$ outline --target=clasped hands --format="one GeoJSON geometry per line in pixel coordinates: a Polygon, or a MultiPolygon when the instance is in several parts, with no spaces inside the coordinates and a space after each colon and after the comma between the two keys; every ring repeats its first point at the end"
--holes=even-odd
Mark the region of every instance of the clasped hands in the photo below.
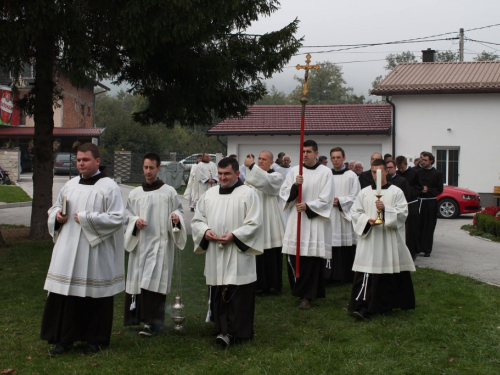
{"type": "MultiPolygon", "coordinates": [[[[147,226],[147,222],[144,219],[140,218],[136,220],[136,227],[140,230],[147,226]]],[[[178,215],[174,213],[172,213],[171,216],[172,221],[175,225],[179,223],[180,219],[178,215]]]]}
{"type": "Polygon", "coordinates": [[[205,236],[206,240],[211,241],[215,241],[221,244],[227,244],[233,242],[234,238],[232,233],[228,233],[224,234],[219,237],[210,229],[209,229],[205,232],[205,236]]]}

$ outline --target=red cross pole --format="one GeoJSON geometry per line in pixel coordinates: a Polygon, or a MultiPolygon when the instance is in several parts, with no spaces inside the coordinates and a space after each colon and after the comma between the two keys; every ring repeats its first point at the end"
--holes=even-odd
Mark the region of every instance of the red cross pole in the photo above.
{"type": "MultiPolygon", "coordinates": [[[[306,65],[297,64],[296,68],[297,70],[304,69],[305,73],[303,96],[300,101],[302,105],[301,120],[300,147],[299,175],[302,176],[303,172],[303,146],[304,140],[305,118],[305,110],[308,99],[306,98],[308,81],[309,70],[314,69],[316,70],[320,68],[319,64],[312,66],[310,64],[311,55],[309,53],[306,57],[306,65]]],[[[297,223],[297,235],[296,258],[295,277],[298,278],[300,277],[300,252],[301,230],[301,212],[298,212],[297,223]]],[[[298,186],[298,204],[302,203],[302,184],[298,186]]]]}

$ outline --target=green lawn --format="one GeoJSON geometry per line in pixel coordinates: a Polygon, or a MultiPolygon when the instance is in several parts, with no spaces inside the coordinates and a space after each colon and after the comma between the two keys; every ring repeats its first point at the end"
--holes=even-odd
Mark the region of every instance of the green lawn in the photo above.
{"type": "Polygon", "coordinates": [[[12,185],[8,186],[4,186],[0,185],[0,202],[8,203],[12,203],[32,201],[32,198],[21,188],[17,186],[12,185]]]}
{"type": "MultiPolygon", "coordinates": [[[[500,374],[500,289],[471,279],[428,269],[420,269],[413,274],[417,303],[416,311],[397,312],[390,318],[375,317],[369,323],[356,321],[346,312],[350,291],[349,285],[330,285],[327,290],[327,298],[313,303],[313,308],[308,311],[297,310],[299,299],[291,297],[288,286],[280,296],[258,297],[256,302],[255,337],[251,342],[222,349],[215,344],[211,323],[205,323],[208,297],[203,275],[204,256],[192,254],[192,243],[182,252],[184,313],[187,317],[182,333],[173,332],[173,323],[167,318],[167,327],[160,335],[147,339],[138,337],[139,328],[122,327],[124,294],[115,297],[115,317],[111,346],[95,356],[86,357],[76,351],[52,359],[46,355],[49,345],[39,339],[40,322],[46,296],[43,286],[51,255],[52,242],[22,242],[0,250],[0,369],[16,369],[18,374],[236,374],[371,374],[500,374]]],[[[172,303],[175,295],[175,287],[167,302],[172,303]]]]}

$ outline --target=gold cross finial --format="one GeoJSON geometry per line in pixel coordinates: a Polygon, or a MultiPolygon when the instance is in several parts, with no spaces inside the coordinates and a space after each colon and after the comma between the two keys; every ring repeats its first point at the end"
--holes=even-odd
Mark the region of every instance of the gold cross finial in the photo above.
{"type": "Polygon", "coordinates": [[[304,97],[306,95],[308,91],[307,87],[308,83],[308,74],[310,69],[314,69],[318,70],[320,68],[319,64],[318,64],[311,66],[310,63],[311,55],[307,53],[306,60],[306,65],[303,65],[297,64],[296,68],[297,70],[304,69],[305,71],[305,80],[303,92],[304,97]]]}

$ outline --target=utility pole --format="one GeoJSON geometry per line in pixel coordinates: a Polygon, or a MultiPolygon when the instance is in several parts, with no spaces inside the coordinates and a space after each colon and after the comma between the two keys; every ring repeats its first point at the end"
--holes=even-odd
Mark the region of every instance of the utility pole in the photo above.
{"type": "Polygon", "coordinates": [[[464,29],[462,28],[460,28],[459,35],[459,61],[462,62],[464,61],[464,29]]]}

